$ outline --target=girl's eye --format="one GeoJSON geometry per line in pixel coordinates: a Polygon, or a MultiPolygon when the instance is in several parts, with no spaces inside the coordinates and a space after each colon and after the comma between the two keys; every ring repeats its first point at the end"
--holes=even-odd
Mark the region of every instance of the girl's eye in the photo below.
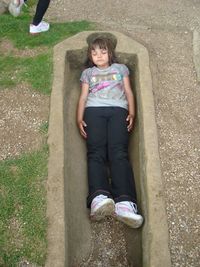
{"type": "Polygon", "coordinates": [[[102,53],[105,54],[107,53],[107,50],[102,50],[102,53]]]}

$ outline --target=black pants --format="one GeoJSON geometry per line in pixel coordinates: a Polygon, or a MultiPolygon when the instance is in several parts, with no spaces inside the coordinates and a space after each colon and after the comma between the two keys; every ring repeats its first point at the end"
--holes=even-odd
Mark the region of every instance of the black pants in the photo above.
{"type": "MultiPolygon", "coordinates": [[[[37,5],[35,14],[33,18],[33,25],[37,26],[42,20],[43,17],[45,13],[48,8],[50,1],[51,0],[39,0],[37,5]]],[[[25,0],[26,3],[27,0],[25,0]]]]}
{"type": "Polygon", "coordinates": [[[89,107],[85,109],[84,118],[87,125],[85,129],[87,133],[87,141],[88,174],[89,194],[87,200],[87,205],[89,208],[93,198],[100,194],[103,194],[113,198],[115,202],[126,201],[132,201],[136,204],[136,193],[133,172],[128,159],[128,146],[129,134],[127,130],[127,124],[126,120],[128,113],[126,109],[118,107],[89,107]],[[108,170],[110,171],[111,180],[109,183],[108,170]]]}

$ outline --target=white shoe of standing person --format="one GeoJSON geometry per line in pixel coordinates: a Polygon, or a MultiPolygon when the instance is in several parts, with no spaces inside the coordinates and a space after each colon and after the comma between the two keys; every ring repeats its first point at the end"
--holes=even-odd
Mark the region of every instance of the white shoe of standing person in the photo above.
{"type": "Polygon", "coordinates": [[[30,34],[35,34],[44,32],[48,31],[50,27],[49,23],[45,22],[46,21],[41,21],[37,26],[32,24],[30,24],[30,26],[29,30],[30,34]]]}
{"type": "Polygon", "coordinates": [[[15,17],[19,16],[19,15],[21,11],[22,6],[25,4],[24,1],[25,0],[12,0],[9,5],[8,8],[9,11],[11,15],[13,15],[15,17]]]}
{"type": "Polygon", "coordinates": [[[133,228],[138,228],[142,225],[143,221],[143,217],[141,215],[137,214],[137,205],[134,203],[130,201],[122,201],[115,204],[115,212],[117,220],[118,220],[124,223],[130,227],[133,228]]]}

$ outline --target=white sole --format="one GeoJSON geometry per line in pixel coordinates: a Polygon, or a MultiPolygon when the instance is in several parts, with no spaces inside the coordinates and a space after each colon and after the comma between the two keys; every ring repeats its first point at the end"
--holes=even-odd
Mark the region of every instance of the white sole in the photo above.
{"type": "Polygon", "coordinates": [[[49,27],[48,29],[40,31],[33,31],[29,30],[29,32],[32,36],[33,35],[41,34],[41,33],[49,31],[49,27]]]}
{"type": "Polygon", "coordinates": [[[128,217],[123,216],[125,217],[123,217],[118,215],[116,215],[116,219],[121,222],[122,222],[132,228],[138,228],[142,225],[143,221],[143,220],[142,216],[141,219],[136,219],[128,217]]]}

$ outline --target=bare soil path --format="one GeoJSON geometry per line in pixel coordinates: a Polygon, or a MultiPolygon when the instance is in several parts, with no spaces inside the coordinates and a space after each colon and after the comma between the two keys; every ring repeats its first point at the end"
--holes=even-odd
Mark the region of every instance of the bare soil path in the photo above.
{"type": "MultiPolygon", "coordinates": [[[[27,83],[17,84],[16,88],[0,88],[0,160],[3,160],[12,156],[17,156],[24,152],[40,149],[41,145],[44,141],[44,137],[40,131],[40,127],[46,122],[48,121],[49,105],[49,97],[38,92],[33,91],[27,83]]],[[[11,54],[16,57],[26,57],[35,56],[44,51],[47,48],[37,49],[26,49],[22,50],[16,49],[10,41],[5,39],[0,41],[0,54],[5,56],[11,54]]],[[[14,72],[12,77],[9,78],[13,79],[16,74],[14,72]]]]}

